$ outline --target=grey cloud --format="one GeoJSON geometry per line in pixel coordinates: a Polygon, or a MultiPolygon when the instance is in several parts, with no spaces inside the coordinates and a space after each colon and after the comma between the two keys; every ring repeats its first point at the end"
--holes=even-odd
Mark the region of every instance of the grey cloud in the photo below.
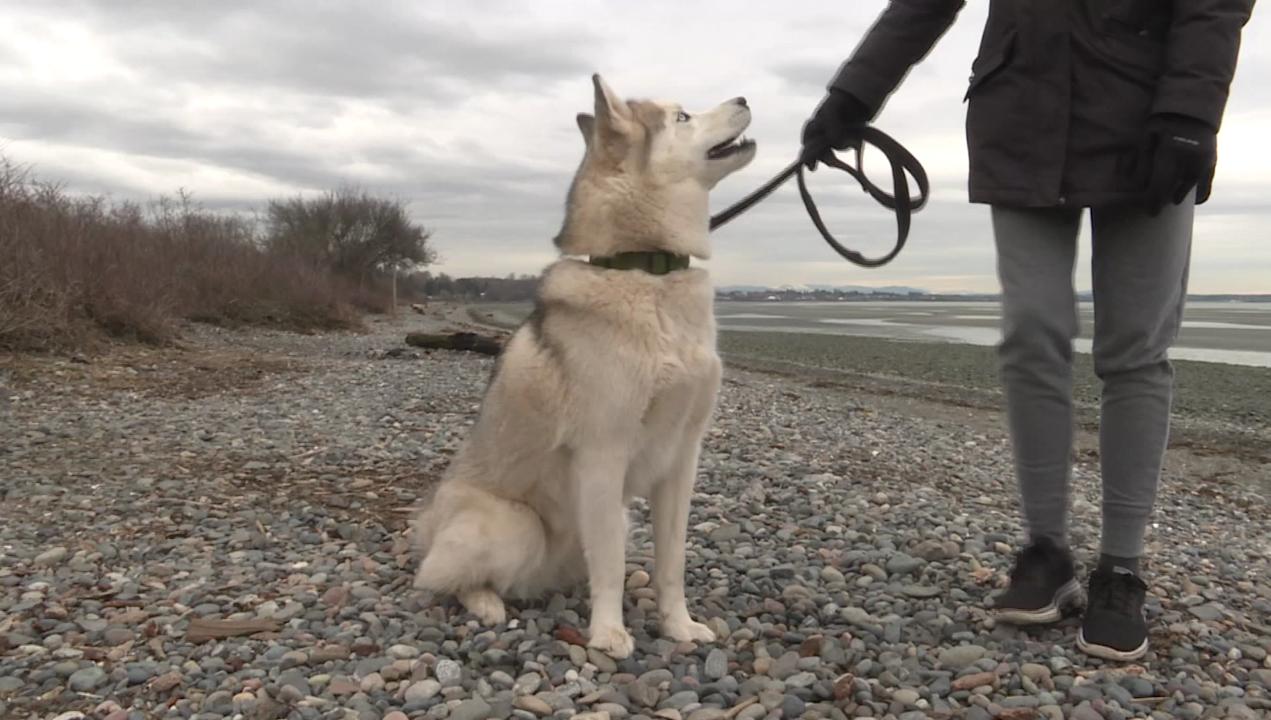
{"type": "Polygon", "coordinates": [[[227,140],[193,132],[174,123],[148,118],[137,118],[111,113],[76,101],[39,99],[16,103],[0,121],[0,130],[8,137],[90,147],[108,148],[113,151],[140,156],[206,162],[217,166],[255,173],[301,186],[320,187],[330,182],[332,175],[320,153],[293,153],[274,150],[261,140],[244,137],[227,140]]]}
{"type": "Polygon", "coordinates": [[[402,115],[416,114],[421,105],[444,103],[462,95],[537,86],[557,75],[576,76],[591,71],[583,57],[595,47],[596,37],[542,27],[515,33],[477,33],[456,21],[434,22],[422,17],[413,4],[336,5],[322,6],[287,2],[203,4],[81,2],[78,17],[112,43],[114,56],[136,74],[136,87],[118,85],[72,95],[58,88],[0,87],[8,106],[0,118],[0,137],[106,149],[128,155],[191,161],[251,173],[303,188],[324,188],[350,182],[411,196],[426,196],[448,204],[463,203],[483,193],[510,191],[514,197],[543,180],[544,172],[519,166],[515,158],[488,158],[475,146],[467,163],[438,163],[421,150],[361,137],[353,146],[279,149],[268,132],[280,126],[318,127],[341,111],[341,97],[367,101],[402,115]],[[225,113],[214,131],[193,129],[181,116],[182,107],[211,86],[251,101],[252,95],[269,98],[267,116],[225,113]],[[385,180],[351,177],[341,168],[352,161],[371,164],[385,180]],[[471,187],[461,188],[455,177],[473,177],[471,187]]]}
{"type": "MultiPolygon", "coordinates": [[[[412,198],[427,198],[449,205],[496,193],[517,197],[527,194],[526,189],[563,187],[570,170],[546,171],[518,164],[515,158],[489,158],[474,154],[470,162],[462,164],[440,162],[416,150],[367,140],[351,150],[359,159],[377,164],[390,180],[352,176],[339,168],[348,158],[329,149],[304,149],[289,151],[276,149],[263,137],[246,132],[223,138],[195,132],[174,123],[148,117],[138,118],[122,113],[111,113],[78,100],[9,93],[14,103],[0,120],[0,136],[88,147],[99,147],[136,156],[193,161],[260,175],[297,187],[323,189],[345,184],[358,184],[375,191],[389,192],[412,198]]],[[[260,199],[244,197],[244,202],[260,199]]]]}
{"type": "MultiPolygon", "coordinates": [[[[249,174],[301,192],[354,184],[407,202],[415,218],[432,230],[449,272],[535,272],[554,255],[550,238],[559,229],[567,187],[581,151],[572,116],[588,102],[585,74],[680,54],[672,41],[646,31],[670,16],[707,27],[728,4],[600,7],[614,16],[589,26],[556,4],[528,6],[511,0],[344,3],[257,2],[177,3],[166,0],[28,4],[27,17],[77,23],[94,34],[94,46],[126,69],[95,84],[27,81],[21,74],[22,46],[0,40],[0,61],[19,71],[0,75],[0,153],[9,138],[35,154],[14,161],[47,160],[36,175],[81,190],[144,200],[189,185],[196,199],[213,208],[251,211],[265,204],[256,184],[207,187],[187,176],[213,168],[249,174]],[[461,126],[468,118],[444,111],[461,99],[476,97],[498,117],[483,118],[482,127],[516,133],[527,96],[545,94],[579,99],[547,110],[560,118],[532,118],[534,153],[495,155],[493,140],[461,126]],[[392,131],[352,134],[328,126],[332,117],[364,123],[374,113],[391,113],[392,131]],[[273,140],[290,129],[304,129],[311,146],[280,145],[273,140]],[[189,108],[212,105],[221,102],[195,124],[186,120],[189,108]],[[76,163],[75,148],[115,152],[76,163]],[[125,187],[137,178],[156,178],[161,187],[125,187]]],[[[937,184],[930,206],[916,217],[908,248],[894,264],[869,272],[844,262],[822,241],[804,212],[794,181],[716,235],[717,281],[730,284],[743,276],[772,284],[829,281],[924,285],[921,277],[965,277],[970,290],[994,285],[991,230],[986,208],[967,203],[964,166],[949,159],[944,143],[960,143],[960,63],[970,66],[978,25],[968,17],[923,71],[915,72],[880,118],[880,126],[920,154],[937,184]]],[[[796,152],[800,125],[871,20],[875,10],[825,1],[809,3],[796,17],[777,9],[761,20],[770,48],[759,54],[722,45],[699,70],[722,88],[739,87],[755,101],[756,121],[749,132],[760,142],[762,163],[728,180],[712,197],[716,212],[763,182],[796,152]]],[[[839,172],[817,172],[811,186],[831,228],[846,244],[871,254],[886,252],[895,233],[894,218],[839,172]]],[[[1248,235],[1271,211],[1264,182],[1244,182],[1219,180],[1205,214],[1248,235]]],[[[1243,64],[1232,107],[1256,111],[1266,105],[1265,62],[1254,52],[1243,64]]],[[[1266,261],[1234,237],[1220,239],[1226,255],[1206,267],[1224,269],[1216,282],[1252,267],[1266,269],[1266,261]]],[[[640,80],[673,93],[686,79],[660,69],[640,80]]],[[[867,171],[879,182],[887,180],[886,166],[867,156],[867,171]]]]}
{"type": "Polygon", "coordinates": [[[784,81],[792,90],[822,92],[826,86],[833,78],[840,66],[841,62],[831,64],[809,61],[794,61],[792,62],[778,62],[768,69],[770,73],[784,81]]]}
{"type": "Polygon", "coordinates": [[[594,35],[558,32],[545,28],[506,33],[480,33],[481,29],[424,17],[410,3],[332,4],[269,2],[236,5],[149,3],[123,5],[101,2],[82,5],[98,24],[113,28],[121,57],[137,68],[147,68],[155,81],[238,86],[260,92],[273,88],[299,92],[362,98],[392,97],[401,102],[454,100],[475,88],[506,89],[531,88],[531,81],[589,72],[588,58],[600,41],[594,35]]]}

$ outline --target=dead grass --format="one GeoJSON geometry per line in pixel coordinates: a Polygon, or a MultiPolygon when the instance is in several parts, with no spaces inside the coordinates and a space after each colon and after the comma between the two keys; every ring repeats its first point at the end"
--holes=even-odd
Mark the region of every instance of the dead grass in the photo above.
{"type": "Polygon", "coordinates": [[[296,375],[310,371],[310,365],[297,359],[240,349],[184,348],[171,346],[119,345],[88,362],[72,359],[31,354],[12,354],[3,357],[4,373],[0,377],[0,390],[4,385],[37,391],[41,397],[50,398],[66,395],[107,398],[117,393],[127,393],[160,400],[196,400],[228,393],[246,398],[256,387],[279,376],[296,375]]]}
{"type": "Polygon", "coordinates": [[[267,249],[259,240],[251,219],[205,211],[182,196],[148,205],[72,195],[59,186],[34,179],[29,172],[0,157],[0,349],[46,351],[85,349],[106,337],[159,345],[173,340],[182,319],[214,323],[264,325],[300,330],[321,330],[359,327],[359,310],[376,312],[385,310],[387,292],[348,281],[311,260],[267,249]]]}

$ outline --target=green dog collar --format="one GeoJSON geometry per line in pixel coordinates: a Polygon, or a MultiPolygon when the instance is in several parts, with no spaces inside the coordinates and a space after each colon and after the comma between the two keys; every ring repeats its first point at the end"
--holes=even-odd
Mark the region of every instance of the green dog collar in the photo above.
{"type": "Polygon", "coordinates": [[[656,275],[664,275],[673,271],[687,269],[690,264],[690,256],[660,251],[648,251],[644,252],[625,252],[610,256],[590,257],[590,264],[608,269],[625,270],[640,270],[656,275]]]}

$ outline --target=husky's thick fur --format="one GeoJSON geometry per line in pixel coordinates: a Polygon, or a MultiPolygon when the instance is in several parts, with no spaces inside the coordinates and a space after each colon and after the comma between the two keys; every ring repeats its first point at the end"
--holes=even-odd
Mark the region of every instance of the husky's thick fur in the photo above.
{"type": "Polygon", "coordinates": [[[702,437],[712,414],[721,377],[710,279],[704,269],[682,267],[663,273],[602,267],[577,257],[608,258],[635,251],[708,259],[708,193],[721,179],[748,164],[756,152],[753,142],[737,140],[751,120],[745,101],[739,97],[694,117],[671,103],[623,100],[594,75],[594,115],[578,114],[577,121],[585,140],[585,154],[568,193],[565,222],[556,242],[563,257],[544,270],[533,315],[509,339],[495,369],[474,427],[414,527],[422,557],[415,586],[456,597],[485,623],[505,621],[504,598],[530,598],[588,580],[591,604],[589,645],[622,659],[634,647],[622,615],[628,502],[635,497],[648,498],[652,510],[656,590],[663,635],[679,641],[713,641],[713,633],[688,615],[684,587],[687,521],[702,437]]]}

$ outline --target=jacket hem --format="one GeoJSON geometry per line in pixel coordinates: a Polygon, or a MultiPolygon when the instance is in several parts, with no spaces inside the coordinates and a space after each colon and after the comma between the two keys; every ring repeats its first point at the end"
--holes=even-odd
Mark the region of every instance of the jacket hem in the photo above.
{"type": "Polygon", "coordinates": [[[982,204],[1024,208],[1090,208],[1111,207],[1142,202],[1143,196],[1142,192],[1091,191],[1066,193],[1062,197],[1048,196],[1031,191],[996,188],[972,187],[969,191],[969,201],[973,204],[982,204]]]}

